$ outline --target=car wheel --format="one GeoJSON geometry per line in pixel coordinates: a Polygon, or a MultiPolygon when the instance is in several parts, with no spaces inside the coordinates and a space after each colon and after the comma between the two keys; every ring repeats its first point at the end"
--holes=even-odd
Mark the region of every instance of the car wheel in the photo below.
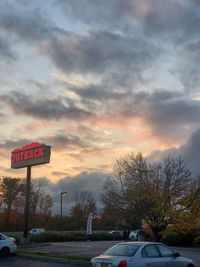
{"type": "Polygon", "coordinates": [[[8,247],[3,247],[0,252],[0,254],[2,257],[6,257],[10,255],[10,251],[8,247]]]}
{"type": "Polygon", "coordinates": [[[190,264],[186,267],[194,267],[194,265],[192,264],[190,264]]]}

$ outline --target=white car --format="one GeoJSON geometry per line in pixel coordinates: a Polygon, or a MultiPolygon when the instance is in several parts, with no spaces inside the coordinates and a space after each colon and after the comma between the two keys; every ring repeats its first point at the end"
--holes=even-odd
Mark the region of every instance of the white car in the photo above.
{"type": "Polygon", "coordinates": [[[138,240],[138,236],[139,232],[142,232],[139,230],[133,230],[135,231],[131,231],[129,235],[129,239],[134,240],[132,241],[137,241],[138,240]]]}
{"type": "Polygon", "coordinates": [[[192,260],[187,258],[181,257],[179,253],[175,252],[165,245],[161,243],[151,242],[123,242],[116,245],[107,250],[106,252],[99,256],[95,257],[91,260],[92,267],[109,267],[113,266],[124,267],[144,267],[148,266],[157,267],[194,267],[196,266],[192,260]]]}
{"type": "Polygon", "coordinates": [[[29,234],[34,235],[39,235],[45,233],[45,229],[43,228],[32,228],[29,232],[29,234]]]}
{"type": "Polygon", "coordinates": [[[4,257],[9,256],[9,255],[14,253],[15,252],[17,248],[16,244],[16,240],[13,238],[9,237],[4,234],[0,233],[0,256],[4,257]]]}

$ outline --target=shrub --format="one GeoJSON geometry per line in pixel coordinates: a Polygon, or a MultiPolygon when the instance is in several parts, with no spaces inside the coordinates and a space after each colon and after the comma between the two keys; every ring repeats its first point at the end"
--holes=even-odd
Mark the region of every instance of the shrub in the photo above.
{"type": "Polygon", "coordinates": [[[195,238],[198,236],[199,236],[199,230],[195,229],[179,229],[171,227],[164,232],[162,238],[161,237],[161,242],[168,244],[166,245],[179,246],[190,246],[194,245],[195,238]]]}
{"type": "Polygon", "coordinates": [[[109,233],[103,232],[101,233],[97,233],[93,234],[90,238],[90,240],[98,241],[99,240],[121,240],[123,239],[122,235],[121,237],[119,236],[115,236],[109,233]]]}
{"type": "Polygon", "coordinates": [[[195,238],[194,243],[195,246],[200,246],[200,236],[199,236],[195,238]]]}
{"type": "Polygon", "coordinates": [[[34,242],[56,242],[73,241],[82,241],[86,240],[86,238],[84,234],[80,233],[63,233],[51,232],[47,232],[39,235],[31,236],[31,241],[34,242]]]}
{"type": "MultiPolygon", "coordinates": [[[[85,241],[88,239],[93,240],[91,241],[106,240],[116,240],[116,237],[108,233],[104,232],[99,233],[95,233],[88,237],[85,233],[77,232],[70,232],[66,233],[56,232],[47,232],[39,235],[31,236],[31,241],[34,242],[56,242],[75,241],[85,241]]],[[[122,237],[117,238],[117,240],[123,239],[122,238],[122,237]]]]}

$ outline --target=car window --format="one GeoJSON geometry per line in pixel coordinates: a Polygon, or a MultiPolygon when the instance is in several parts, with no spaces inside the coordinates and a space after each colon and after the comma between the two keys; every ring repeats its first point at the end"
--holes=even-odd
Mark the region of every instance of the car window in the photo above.
{"type": "Polygon", "coordinates": [[[140,246],[134,245],[121,244],[117,245],[109,249],[104,253],[105,255],[118,256],[125,256],[129,257],[133,256],[139,247],[140,246]]]}
{"type": "Polygon", "coordinates": [[[164,257],[171,257],[174,253],[175,252],[171,250],[171,249],[166,246],[162,245],[157,245],[158,248],[163,258],[164,257]]]}
{"type": "Polygon", "coordinates": [[[4,236],[0,235],[0,240],[4,240],[5,239],[4,236]]]}
{"type": "Polygon", "coordinates": [[[156,246],[154,245],[147,245],[147,247],[146,245],[144,249],[143,247],[142,254],[143,257],[152,258],[160,257],[159,251],[158,250],[156,246]]]}

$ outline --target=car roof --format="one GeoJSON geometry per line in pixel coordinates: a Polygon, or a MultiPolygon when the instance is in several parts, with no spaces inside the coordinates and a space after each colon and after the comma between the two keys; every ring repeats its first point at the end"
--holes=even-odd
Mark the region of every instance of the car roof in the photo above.
{"type": "Polygon", "coordinates": [[[128,244],[133,245],[139,245],[140,246],[145,245],[156,244],[154,245],[163,244],[159,242],[145,241],[129,241],[127,242],[120,242],[116,244],[119,245],[119,244],[126,245],[128,244]]]}

